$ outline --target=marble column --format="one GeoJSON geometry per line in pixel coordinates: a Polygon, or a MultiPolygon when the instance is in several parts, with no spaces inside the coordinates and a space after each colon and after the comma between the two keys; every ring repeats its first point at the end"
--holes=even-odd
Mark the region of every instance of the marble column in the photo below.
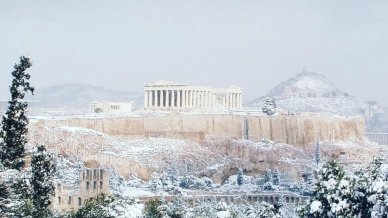
{"type": "Polygon", "coordinates": [[[159,106],[162,107],[164,107],[164,90],[160,90],[160,102],[159,106]]]}
{"type": "Polygon", "coordinates": [[[187,107],[186,100],[186,90],[182,90],[182,108],[186,108],[187,107]]]}
{"type": "Polygon", "coordinates": [[[148,90],[147,93],[147,106],[148,108],[151,107],[152,103],[152,100],[151,91],[148,90]]]}
{"type": "Polygon", "coordinates": [[[182,90],[178,90],[177,93],[177,107],[180,108],[181,108],[181,94],[182,90]]]}
{"type": "Polygon", "coordinates": [[[156,107],[158,106],[156,105],[157,103],[156,104],[157,100],[156,102],[157,98],[156,98],[158,94],[159,93],[155,90],[152,91],[152,92],[154,96],[154,98],[152,99],[154,102],[153,106],[156,107]]]}
{"type": "Polygon", "coordinates": [[[175,94],[175,90],[171,90],[171,107],[175,107],[175,99],[176,101],[175,96],[176,98],[175,94]]]}
{"type": "Polygon", "coordinates": [[[166,107],[169,107],[170,105],[170,91],[168,90],[166,90],[166,107]]]}

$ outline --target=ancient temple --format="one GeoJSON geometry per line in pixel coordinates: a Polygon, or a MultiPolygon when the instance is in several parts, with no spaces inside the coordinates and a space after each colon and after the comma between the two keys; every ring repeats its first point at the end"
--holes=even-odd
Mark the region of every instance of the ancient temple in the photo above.
{"type": "Polygon", "coordinates": [[[213,108],[230,109],[242,108],[242,95],[243,89],[239,87],[233,86],[229,88],[215,88],[199,86],[195,86],[169,81],[163,81],[163,80],[146,84],[144,87],[144,109],[171,109],[175,110],[184,109],[209,109],[213,108]]]}

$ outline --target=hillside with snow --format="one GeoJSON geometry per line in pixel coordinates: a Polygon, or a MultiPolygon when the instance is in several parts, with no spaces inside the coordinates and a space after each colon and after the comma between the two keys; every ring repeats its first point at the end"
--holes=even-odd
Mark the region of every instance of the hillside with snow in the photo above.
{"type": "Polygon", "coordinates": [[[248,103],[248,106],[254,108],[261,108],[265,97],[271,97],[275,99],[278,108],[285,111],[289,111],[291,113],[310,112],[327,113],[345,115],[358,115],[363,113],[364,103],[351,96],[347,93],[342,91],[336,87],[324,76],[320,74],[309,72],[302,72],[276,86],[266,95],[248,103]]]}
{"type": "Polygon", "coordinates": [[[94,101],[133,101],[136,107],[141,107],[143,104],[143,94],[140,92],[124,92],[107,89],[101,87],[89,85],[66,84],[65,85],[54,86],[35,90],[35,95],[28,99],[34,101],[30,106],[30,111],[39,113],[47,111],[64,111],[68,113],[84,113],[90,111],[90,103],[94,101]]]}

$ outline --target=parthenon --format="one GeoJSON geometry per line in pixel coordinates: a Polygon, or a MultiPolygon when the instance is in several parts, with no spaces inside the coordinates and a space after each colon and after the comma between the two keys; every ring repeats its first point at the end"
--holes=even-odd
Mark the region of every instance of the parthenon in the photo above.
{"type": "Polygon", "coordinates": [[[234,109],[242,107],[242,88],[236,86],[232,86],[229,88],[216,88],[197,86],[193,86],[170,81],[165,81],[163,80],[150,83],[144,85],[144,109],[200,109],[215,108],[234,109]]]}

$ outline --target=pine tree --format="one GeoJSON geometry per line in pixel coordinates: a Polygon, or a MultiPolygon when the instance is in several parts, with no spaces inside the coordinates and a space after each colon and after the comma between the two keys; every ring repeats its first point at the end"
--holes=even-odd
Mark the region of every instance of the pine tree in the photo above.
{"type": "Polygon", "coordinates": [[[303,217],[353,217],[353,209],[351,206],[350,198],[353,192],[353,184],[351,180],[345,175],[345,171],[334,161],[330,161],[324,165],[318,175],[318,179],[313,189],[313,194],[309,201],[303,206],[298,208],[299,215],[303,217]]]}
{"type": "Polygon", "coordinates": [[[0,217],[5,217],[7,216],[8,206],[10,203],[9,195],[9,191],[7,185],[2,182],[0,182],[0,217]]]}
{"type": "Polygon", "coordinates": [[[275,169],[275,171],[274,169],[272,173],[273,179],[274,186],[275,185],[279,185],[280,183],[279,178],[279,174],[277,169],[275,169]]]}
{"type": "Polygon", "coordinates": [[[359,215],[362,217],[387,217],[388,210],[382,211],[378,211],[378,208],[387,208],[388,200],[388,179],[386,175],[384,175],[388,172],[383,172],[383,158],[375,158],[371,164],[367,168],[356,173],[356,177],[357,179],[354,192],[352,198],[353,208],[355,208],[355,214],[359,215]]]}
{"type": "Polygon", "coordinates": [[[321,154],[319,140],[318,140],[316,145],[315,152],[315,161],[317,165],[317,167],[318,167],[321,160],[321,154]]]}
{"type": "Polygon", "coordinates": [[[266,114],[270,116],[271,115],[275,114],[276,112],[276,103],[274,99],[270,97],[267,97],[264,99],[264,103],[262,107],[262,111],[266,114]]]}
{"type": "Polygon", "coordinates": [[[264,183],[271,182],[272,182],[272,177],[273,179],[272,172],[269,170],[267,170],[264,176],[264,183]]]}
{"type": "Polygon", "coordinates": [[[43,145],[39,145],[32,155],[31,166],[32,174],[31,183],[32,191],[33,213],[33,217],[50,217],[51,213],[49,206],[51,205],[51,197],[54,191],[54,177],[55,167],[53,163],[53,157],[47,153],[46,149],[43,145]]]}
{"type": "Polygon", "coordinates": [[[241,184],[242,186],[244,182],[243,179],[244,181],[243,176],[243,171],[240,167],[238,170],[237,177],[237,183],[239,186],[240,188],[241,186],[241,184]]]}
{"type": "Polygon", "coordinates": [[[27,141],[26,137],[27,131],[28,119],[25,113],[28,105],[27,102],[23,101],[26,93],[30,92],[33,94],[34,89],[28,81],[30,79],[30,75],[25,72],[32,65],[29,57],[22,56],[20,59],[20,63],[15,65],[12,74],[13,78],[11,88],[10,86],[11,99],[8,103],[8,108],[2,122],[2,128],[0,132],[0,138],[4,139],[0,143],[0,159],[4,167],[20,170],[24,167],[25,161],[24,159],[25,155],[25,149],[24,147],[27,141]]]}

